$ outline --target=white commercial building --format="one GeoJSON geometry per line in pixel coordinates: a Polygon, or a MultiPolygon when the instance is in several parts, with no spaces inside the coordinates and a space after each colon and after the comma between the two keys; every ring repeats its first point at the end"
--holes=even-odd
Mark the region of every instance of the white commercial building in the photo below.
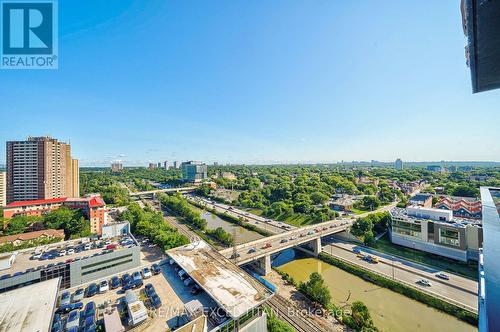
{"type": "Polygon", "coordinates": [[[478,252],[482,242],[482,228],[481,223],[476,220],[459,218],[453,217],[453,211],[417,206],[410,206],[404,209],[400,208],[393,208],[390,212],[391,219],[390,232],[392,242],[396,244],[462,261],[474,260],[478,260],[478,252]]]}
{"type": "Polygon", "coordinates": [[[7,183],[6,172],[2,171],[0,171],[0,207],[6,206],[7,187],[7,183]]]}

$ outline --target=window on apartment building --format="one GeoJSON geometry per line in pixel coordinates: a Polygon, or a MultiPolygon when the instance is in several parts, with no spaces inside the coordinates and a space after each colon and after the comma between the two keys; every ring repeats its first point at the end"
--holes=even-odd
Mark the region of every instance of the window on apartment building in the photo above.
{"type": "Polygon", "coordinates": [[[440,230],[439,239],[439,243],[458,247],[460,246],[459,233],[457,230],[441,229],[440,230]]]}

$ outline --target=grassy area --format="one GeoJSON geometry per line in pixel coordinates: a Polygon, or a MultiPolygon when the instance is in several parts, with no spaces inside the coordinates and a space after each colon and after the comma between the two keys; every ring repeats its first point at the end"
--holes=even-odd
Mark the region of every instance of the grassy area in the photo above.
{"type": "Polygon", "coordinates": [[[370,212],[370,210],[363,210],[355,208],[352,208],[352,212],[356,215],[358,215],[366,213],[366,212],[370,212]]]}
{"type": "Polygon", "coordinates": [[[477,326],[478,322],[478,318],[477,314],[468,311],[422,292],[414,288],[407,286],[385,277],[383,277],[363,268],[350,264],[324,253],[320,253],[318,258],[327,263],[333,265],[376,285],[387,288],[391,290],[413,299],[437,309],[453,316],[472,325],[477,326]]]}
{"type": "Polygon", "coordinates": [[[402,257],[406,259],[420,263],[431,265],[451,273],[458,274],[471,279],[476,280],[478,279],[478,267],[477,262],[469,262],[467,263],[458,261],[440,256],[401,246],[391,243],[387,234],[374,243],[371,247],[378,251],[389,254],[402,257]]]}

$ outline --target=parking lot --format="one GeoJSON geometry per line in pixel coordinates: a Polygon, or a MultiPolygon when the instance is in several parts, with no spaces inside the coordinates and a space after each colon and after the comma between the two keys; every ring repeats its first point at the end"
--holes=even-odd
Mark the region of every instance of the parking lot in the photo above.
{"type": "MultiPolygon", "coordinates": [[[[9,275],[19,274],[24,272],[38,269],[44,266],[50,266],[63,264],[70,261],[78,260],[104,253],[110,250],[117,251],[131,245],[136,245],[134,241],[123,242],[126,237],[116,237],[111,239],[99,240],[93,241],[89,239],[79,239],[56,243],[49,245],[43,246],[20,252],[16,256],[15,260],[10,268],[2,271],[2,275],[11,274],[9,275]],[[74,250],[68,254],[70,249],[74,250]],[[119,244],[124,243],[124,245],[119,244]],[[37,254],[40,256],[35,256],[37,254]]],[[[151,255],[149,252],[155,252],[152,250],[146,250],[144,256],[145,260],[149,260],[151,255]]]]}
{"type": "MultiPolygon", "coordinates": [[[[143,280],[144,285],[132,291],[143,301],[148,311],[148,319],[144,322],[138,325],[136,331],[164,331],[182,325],[186,322],[185,318],[178,318],[184,314],[184,304],[194,299],[199,300],[205,308],[217,307],[216,303],[205,293],[201,293],[197,295],[190,294],[193,286],[185,286],[173,266],[167,263],[160,266],[161,268],[161,273],[143,280]],[[161,307],[157,309],[152,308],[144,292],[145,285],[149,283],[152,284],[162,303],[161,307]]],[[[127,312],[126,307],[123,303],[125,294],[121,287],[88,297],[84,297],[82,301],[84,307],[89,302],[94,302],[97,308],[97,321],[102,320],[105,313],[110,313],[114,310],[127,312]]],[[[85,284],[78,287],[67,290],[61,291],[59,295],[68,290],[72,294],[78,289],[85,289],[89,284],[85,284]]],[[[125,317],[121,322],[127,330],[131,329],[125,317]]],[[[140,268],[125,272],[131,275],[134,271],[140,271],[140,268]]],[[[64,327],[67,314],[61,316],[64,327]]],[[[101,280],[97,280],[94,282],[98,285],[101,280]]],[[[117,275],[120,279],[124,273],[117,275]]],[[[111,280],[111,275],[107,280],[111,280]]],[[[149,255],[147,252],[145,256],[149,255]]]]}

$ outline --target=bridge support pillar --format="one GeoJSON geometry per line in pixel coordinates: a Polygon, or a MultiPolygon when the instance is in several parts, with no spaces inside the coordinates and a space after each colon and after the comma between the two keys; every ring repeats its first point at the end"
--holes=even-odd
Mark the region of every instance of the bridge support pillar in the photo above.
{"type": "Polygon", "coordinates": [[[264,276],[268,274],[271,270],[272,269],[271,264],[271,255],[267,255],[263,257],[258,259],[250,265],[254,270],[256,272],[260,275],[264,276]]]}
{"type": "Polygon", "coordinates": [[[321,253],[322,249],[321,241],[321,237],[319,237],[315,239],[303,244],[296,247],[298,249],[310,255],[312,255],[316,257],[321,253]]]}
{"type": "Polygon", "coordinates": [[[314,254],[316,257],[320,254],[322,250],[321,239],[319,236],[318,238],[314,240],[311,242],[312,250],[314,254]]]}

